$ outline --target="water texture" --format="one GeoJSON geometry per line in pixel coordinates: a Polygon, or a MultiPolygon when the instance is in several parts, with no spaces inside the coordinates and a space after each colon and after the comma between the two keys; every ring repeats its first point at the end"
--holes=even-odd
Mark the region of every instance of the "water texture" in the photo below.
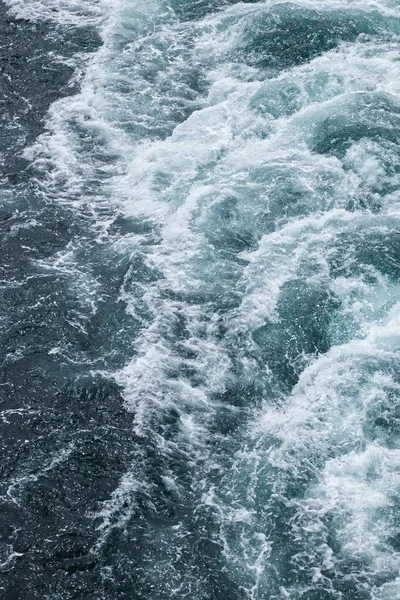
{"type": "Polygon", "coordinates": [[[1,97],[0,169],[1,291],[0,300],[1,374],[0,597],[6,600],[173,600],[400,600],[400,6],[396,0],[274,0],[237,2],[233,0],[8,0],[0,6],[0,75],[1,97]]]}

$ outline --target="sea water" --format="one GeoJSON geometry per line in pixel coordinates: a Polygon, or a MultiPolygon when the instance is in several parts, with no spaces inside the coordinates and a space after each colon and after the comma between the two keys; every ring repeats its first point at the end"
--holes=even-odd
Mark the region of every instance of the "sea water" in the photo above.
{"type": "Polygon", "coordinates": [[[2,454],[0,584],[4,599],[269,600],[400,600],[400,60],[400,7],[396,0],[274,0],[238,2],[231,0],[9,0],[2,9],[1,44],[3,124],[1,143],[2,335],[2,454]]]}

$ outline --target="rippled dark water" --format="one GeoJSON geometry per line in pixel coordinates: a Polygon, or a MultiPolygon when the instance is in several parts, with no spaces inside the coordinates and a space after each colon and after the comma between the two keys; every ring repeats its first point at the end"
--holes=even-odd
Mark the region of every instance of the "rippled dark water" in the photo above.
{"type": "Polygon", "coordinates": [[[0,361],[1,468],[0,504],[0,597],[5,599],[270,600],[400,600],[400,381],[399,377],[400,179],[400,8],[395,0],[316,0],[245,2],[218,0],[9,0],[0,6],[0,241],[0,361]]]}

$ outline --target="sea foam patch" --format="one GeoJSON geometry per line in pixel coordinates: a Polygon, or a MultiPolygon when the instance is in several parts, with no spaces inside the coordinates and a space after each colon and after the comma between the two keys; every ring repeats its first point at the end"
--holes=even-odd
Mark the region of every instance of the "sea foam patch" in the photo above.
{"type": "Polygon", "coordinates": [[[395,2],[360,1],[219,3],[214,7],[179,10],[175,2],[13,5],[12,11],[45,11],[40,19],[53,12],[70,24],[98,17],[103,45],[85,61],[79,93],[51,105],[45,131],[24,154],[39,175],[37,184],[43,196],[68,208],[94,235],[81,238],[73,256],[86,264],[79,272],[95,272],[94,283],[103,280],[99,260],[115,261],[119,282],[101,298],[113,298],[114,304],[101,314],[108,320],[122,306],[135,321],[135,333],[126,345],[125,320],[112,339],[112,352],[118,353],[118,338],[125,341],[124,367],[102,370],[123,389],[125,411],[132,414],[132,457],[118,484],[96,513],[98,541],[91,549],[97,560],[109,560],[114,542],[118,547],[118,563],[108,569],[107,582],[137,572],[136,591],[144,598],[280,598],[303,599],[384,598],[397,593],[398,560],[395,514],[398,492],[398,378],[398,267],[398,59],[399,12],[395,2]]]}

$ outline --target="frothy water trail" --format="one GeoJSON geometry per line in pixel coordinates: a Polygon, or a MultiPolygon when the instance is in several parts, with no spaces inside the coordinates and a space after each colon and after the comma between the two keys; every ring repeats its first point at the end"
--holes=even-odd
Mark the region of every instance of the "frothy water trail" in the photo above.
{"type": "MultiPolygon", "coordinates": [[[[76,15],[96,19],[104,45],[86,60],[79,94],[54,102],[47,117],[47,131],[24,153],[35,172],[37,192],[67,207],[87,223],[92,234],[74,241],[68,252],[69,265],[94,277],[91,289],[96,291],[96,260],[124,260],[127,266],[118,294],[135,326],[130,344],[124,346],[124,368],[105,371],[122,386],[126,411],[134,413],[132,464],[108,499],[91,515],[98,530],[92,553],[102,565],[102,582],[124,580],[135,574],[135,593],[141,598],[355,599],[386,600],[400,598],[398,524],[399,478],[398,402],[399,274],[400,13],[396,2],[371,0],[276,2],[186,2],[162,0],[106,3],[57,3],[57,18],[73,24],[76,15]]],[[[12,4],[22,17],[47,18],[53,3],[12,4]]],[[[118,334],[111,341],[112,351],[118,353],[118,334]]],[[[47,263],[58,269],[60,256],[47,263]]]]}
{"type": "Polygon", "coordinates": [[[91,24],[97,24],[103,13],[102,9],[105,3],[101,0],[31,0],[26,2],[23,0],[5,0],[5,4],[9,7],[9,13],[19,19],[29,20],[31,22],[37,22],[50,21],[64,25],[72,25],[79,26],[91,24]]]}

